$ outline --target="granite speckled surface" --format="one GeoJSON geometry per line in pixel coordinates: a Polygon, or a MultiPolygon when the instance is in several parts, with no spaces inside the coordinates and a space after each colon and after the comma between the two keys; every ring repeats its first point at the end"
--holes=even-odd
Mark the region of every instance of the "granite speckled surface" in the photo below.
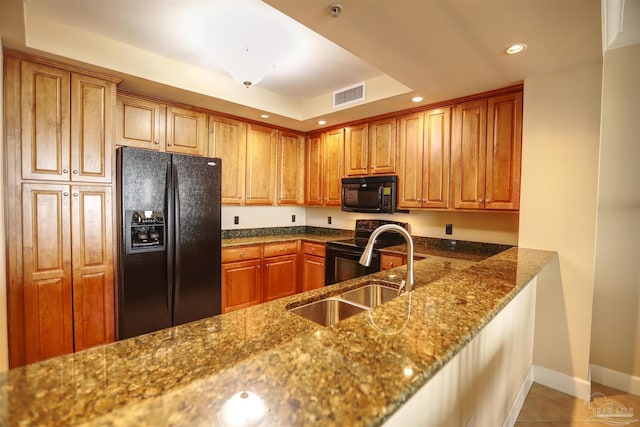
{"type": "Polygon", "coordinates": [[[0,425],[182,426],[221,425],[218,415],[223,404],[234,394],[246,389],[260,396],[269,410],[261,426],[283,426],[380,425],[422,386],[467,343],[555,256],[554,252],[513,248],[480,262],[432,256],[415,264],[416,289],[370,311],[358,314],[330,327],[323,327],[287,311],[286,309],[351,289],[372,278],[385,279],[392,275],[404,276],[404,267],[354,279],[335,285],[245,309],[16,369],[0,375],[0,425]]]}

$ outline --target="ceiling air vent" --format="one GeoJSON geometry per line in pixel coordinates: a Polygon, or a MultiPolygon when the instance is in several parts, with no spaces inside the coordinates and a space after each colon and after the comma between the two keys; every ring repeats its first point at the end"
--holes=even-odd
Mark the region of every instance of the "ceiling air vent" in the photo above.
{"type": "Polygon", "coordinates": [[[364,100],[365,98],[365,82],[362,82],[355,85],[344,88],[334,92],[333,101],[333,108],[340,107],[349,104],[364,100]]]}

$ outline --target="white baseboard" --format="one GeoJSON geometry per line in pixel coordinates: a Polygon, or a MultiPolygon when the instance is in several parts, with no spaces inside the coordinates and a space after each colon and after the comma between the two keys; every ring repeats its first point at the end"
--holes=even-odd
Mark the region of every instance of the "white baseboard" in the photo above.
{"type": "Polygon", "coordinates": [[[540,384],[554,389],[581,399],[588,397],[591,393],[591,385],[590,381],[585,380],[567,375],[550,369],[533,365],[533,381],[540,384]]]}
{"type": "Polygon", "coordinates": [[[503,427],[513,427],[515,424],[526,399],[528,393],[532,385],[534,376],[534,368],[535,367],[531,366],[525,377],[521,386],[519,389],[512,405],[503,424],[503,427]]]}
{"type": "Polygon", "coordinates": [[[596,365],[590,365],[591,381],[629,393],[640,396],[640,377],[616,371],[596,365]]]}

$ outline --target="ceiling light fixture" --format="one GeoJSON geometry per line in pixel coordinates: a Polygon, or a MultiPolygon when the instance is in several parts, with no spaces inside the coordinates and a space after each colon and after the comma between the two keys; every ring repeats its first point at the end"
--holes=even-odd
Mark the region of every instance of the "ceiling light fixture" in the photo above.
{"type": "Polygon", "coordinates": [[[271,117],[267,114],[261,114],[260,116],[261,118],[266,119],[270,118],[271,117]]]}
{"type": "Polygon", "coordinates": [[[517,54],[523,52],[527,47],[527,45],[523,43],[517,43],[519,44],[514,44],[507,48],[505,51],[506,54],[511,55],[517,54]]]}
{"type": "Polygon", "coordinates": [[[243,85],[248,88],[259,83],[271,71],[277,67],[272,61],[273,53],[267,46],[261,46],[256,43],[250,44],[244,44],[244,46],[238,46],[234,49],[228,49],[223,66],[223,67],[232,78],[243,85]]]}
{"type": "Polygon", "coordinates": [[[419,103],[419,102],[423,101],[424,98],[421,96],[415,96],[410,100],[415,103],[419,103]]]}
{"type": "Polygon", "coordinates": [[[318,125],[325,125],[327,122],[324,120],[320,120],[316,123],[318,123],[318,125]]]}
{"type": "Polygon", "coordinates": [[[334,5],[330,5],[327,10],[330,15],[335,18],[339,16],[343,9],[343,6],[339,4],[332,4],[334,5]]]}

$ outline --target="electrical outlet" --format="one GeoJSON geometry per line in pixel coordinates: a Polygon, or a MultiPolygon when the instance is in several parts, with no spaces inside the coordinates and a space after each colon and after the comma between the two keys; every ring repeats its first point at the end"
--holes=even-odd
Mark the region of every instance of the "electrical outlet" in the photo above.
{"type": "Polygon", "coordinates": [[[332,217],[330,216],[328,216],[328,220],[327,218],[328,224],[332,224],[332,217]]]}
{"type": "Polygon", "coordinates": [[[451,224],[447,224],[446,223],[445,232],[447,235],[451,235],[453,230],[453,225],[451,224]]]}
{"type": "Polygon", "coordinates": [[[295,223],[296,222],[296,218],[295,214],[292,214],[291,217],[291,222],[295,223]]]}
{"type": "Polygon", "coordinates": [[[234,216],[234,224],[237,225],[239,224],[239,216],[234,216]]]}

